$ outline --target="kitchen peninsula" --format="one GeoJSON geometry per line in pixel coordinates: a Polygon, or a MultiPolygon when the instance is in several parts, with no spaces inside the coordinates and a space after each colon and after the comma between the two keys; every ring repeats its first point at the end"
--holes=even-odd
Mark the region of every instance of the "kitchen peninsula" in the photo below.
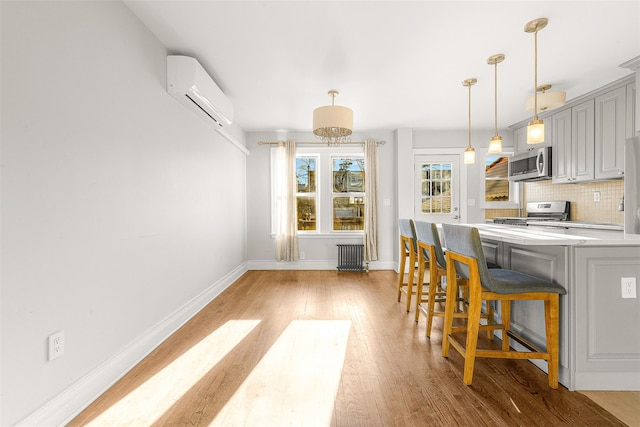
{"type": "MultiPolygon", "coordinates": [[[[479,230],[486,259],[507,268],[550,280],[564,286],[568,295],[561,296],[560,331],[560,382],[571,390],[640,390],[640,300],[636,298],[621,298],[621,278],[640,278],[640,235],[626,234],[621,231],[535,227],[518,227],[494,224],[471,224],[479,230]]],[[[544,347],[545,343],[543,306],[540,301],[519,301],[512,304],[512,329],[531,341],[544,347]]],[[[546,371],[546,363],[534,361],[539,366],[546,371]]],[[[512,341],[512,345],[518,349],[519,344],[512,341]]]]}

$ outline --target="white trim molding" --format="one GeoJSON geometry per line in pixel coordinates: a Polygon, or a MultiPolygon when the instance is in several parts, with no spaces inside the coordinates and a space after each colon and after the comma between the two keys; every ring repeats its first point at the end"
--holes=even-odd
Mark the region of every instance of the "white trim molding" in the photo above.
{"type": "Polygon", "coordinates": [[[246,263],[243,263],[145,333],[137,340],[82,378],[17,424],[17,426],[54,426],[65,425],[69,422],[98,397],[102,394],[190,319],[238,279],[248,270],[246,263]]]}

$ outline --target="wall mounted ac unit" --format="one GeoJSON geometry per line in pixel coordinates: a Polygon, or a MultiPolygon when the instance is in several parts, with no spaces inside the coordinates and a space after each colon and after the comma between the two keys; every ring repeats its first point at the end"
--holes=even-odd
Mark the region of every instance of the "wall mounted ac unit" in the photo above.
{"type": "Polygon", "coordinates": [[[167,91],[187,107],[195,111],[201,118],[212,123],[215,128],[219,129],[232,123],[233,117],[233,108],[232,104],[196,59],[187,56],[177,55],[168,55],[167,60],[167,91]]]}

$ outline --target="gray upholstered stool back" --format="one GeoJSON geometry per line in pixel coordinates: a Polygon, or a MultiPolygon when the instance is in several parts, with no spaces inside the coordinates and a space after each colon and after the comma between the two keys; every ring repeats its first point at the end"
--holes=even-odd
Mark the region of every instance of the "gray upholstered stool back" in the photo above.
{"type": "Polygon", "coordinates": [[[412,250],[415,253],[417,253],[417,246],[416,239],[417,241],[414,223],[412,219],[405,219],[401,218],[397,221],[399,221],[399,225],[400,235],[412,239],[413,244],[413,248],[409,248],[405,241],[405,250],[410,251],[412,250]]]}
{"type": "MultiPolygon", "coordinates": [[[[436,224],[422,221],[416,221],[415,225],[417,240],[419,241],[435,247],[436,262],[441,269],[446,269],[446,263],[436,224]]],[[[425,259],[429,259],[429,252],[423,249],[423,255],[425,259]]]]}

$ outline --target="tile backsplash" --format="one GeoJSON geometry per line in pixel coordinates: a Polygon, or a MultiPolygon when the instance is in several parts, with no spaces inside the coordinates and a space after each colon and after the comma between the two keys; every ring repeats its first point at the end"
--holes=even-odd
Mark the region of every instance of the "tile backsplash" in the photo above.
{"type": "Polygon", "coordinates": [[[486,209],[485,212],[485,219],[493,219],[497,217],[518,217],[518,209],[486,209]]]}
{"type": "Polygon", "coordinates": [[[617,210],[624,192],[624,179],[575,184],[552,184],[551,181],[528,182],[524,184],[524,206],[529,201],[544,201],[567,200],[571,202],[570,221],[597,222],[624,224],[624,212],[617,210]],[[593,201],[595,192],[600,192],[600,202],[593,201]]]}

